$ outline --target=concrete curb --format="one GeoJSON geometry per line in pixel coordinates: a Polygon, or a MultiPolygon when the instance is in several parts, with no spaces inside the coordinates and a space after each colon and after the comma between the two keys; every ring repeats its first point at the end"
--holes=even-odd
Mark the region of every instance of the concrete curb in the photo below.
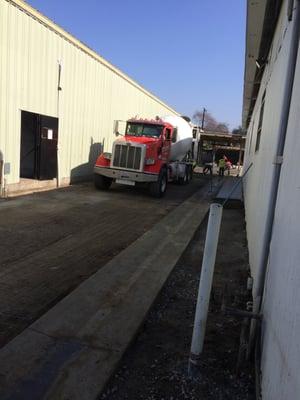
{"type": "Polygon", "coordinates": [[[146,315],[173,268],[190,241],[207,212],[209,205],[208,192],[202,189],[180,205],[146,233],[118,255],[29,327],[0,350],[0,399],[5,400],[27,399],[34,400],[46,399],[51,400],[92,400],[96,399],[117,366],[123,354],[135,336],[146,315]]]}

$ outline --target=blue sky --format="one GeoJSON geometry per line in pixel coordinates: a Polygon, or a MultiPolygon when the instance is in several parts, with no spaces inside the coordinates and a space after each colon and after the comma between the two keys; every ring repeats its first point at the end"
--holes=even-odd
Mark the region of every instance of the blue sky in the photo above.
{"type": "Polygon", "coordinates": [[[243,86],[245,32],[246,0],[122,0],[87,0],[83,1],[65,0],[28,0],[30,4],[96,51],[109,61],[182,114],[192,116],[196,110],[205,106],[217,120],[229,123],[232,129],[241,123],[242,94],[243,86]]]}

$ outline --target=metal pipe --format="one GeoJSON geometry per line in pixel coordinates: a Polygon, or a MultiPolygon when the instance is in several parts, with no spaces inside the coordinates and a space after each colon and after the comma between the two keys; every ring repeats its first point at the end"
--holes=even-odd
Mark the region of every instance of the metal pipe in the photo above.
{"type": "Polygon", "coordinates": [[[192,340],[189,364],[189,374],[192,367],[199,364],[199,361],[203,348],[208,310],[214,270],[220,228],[223,208],[220,204],[214,203],[210,205],[210,210],[203,257],[201,273],[195,316],[192,340]]]}
{"type": "Polygon", "coordinates": [[[260,314],[255,314],[255,313],[243,310],[235,309],[231,307],[224,306],[223,308],[222,306],[222,312],[226,315],[231,315],[246,318],[253,319],[251,318],[260,320],[262,319],[262,315],[260,314]]]}
{"type": "Polygon", "coordinates": [[[61,99],[60,94],[62,90],[61,83],[62,65],[62,61],[58,59],[58,73],[57,94],[57,114],[58,122],[57,143],[57,165],[56,184],[57,188],[59,188],[61,184],[61,180],[60,171],[61,167],[60,152],[60,142],[61,144],[60,135],[60,130],[59,132],[60,126],[60,105],[61,99]]]}
{"type": "Polygon", "coordinates": [[[242,152],[241,147],[241,143],[240,146],[239,152],[238,165],[238,173],[240,172],[241,166],[242,152]]]}
{"type": "Polygon", "coordinates": [[[1,150],[0,151],[0,197],[5,197],[5,189],[4,172],[4,156],[1,150]]]}
{"type": "MultiPolygon", "coordinates": [[[[297,62],[300,31],[300,1],[296,0],[297,6],[294,8],[295,16],[292,29],[293,29],[289,52],[289,60],[286,73],[284,91],[277,146],[275,159],[274,160],[274,168],[272,177],[271,190],[269,204],[267,208],[267,212],[266,229],[263,240],[263,252],[258,270],[257,283],[254,289],[253,297],[254,299],[254,306],[253,311],[255,314],[259,314],[262,306],[262,299],[264,291],[266,274],[270,250],[270,245],[272,236],[274,219],[277,197],[285,144],[289,115],[291,101],[294,82],[295,71],[297,62]]],[[[253,350],[256,326],[255,320],[252,320],[250,334],[249,349],[248,354],[253,350]]]]}

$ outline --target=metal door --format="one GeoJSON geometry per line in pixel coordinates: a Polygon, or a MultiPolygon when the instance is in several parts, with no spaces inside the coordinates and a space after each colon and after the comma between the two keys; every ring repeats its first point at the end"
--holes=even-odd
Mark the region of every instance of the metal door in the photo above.
{"type": "Polygon", "coordinates": [[[57,154],[58,132],[58,118],[43,116],[41,114],[39,124],[39,131],[40,139],[39,143],[38,166],[38,179],[43,180],[53,179],[57,177],[57,154]]]}
{"type": "Polygon", "coordinates": [[[56,178],[57,174],[57,152],[58,130],[58,119],[56,118],[42,115],[25,111],[22,111],[21,128],[21,142],[20,165],[20,177],[33,179],[46,180],[56,178]]]}

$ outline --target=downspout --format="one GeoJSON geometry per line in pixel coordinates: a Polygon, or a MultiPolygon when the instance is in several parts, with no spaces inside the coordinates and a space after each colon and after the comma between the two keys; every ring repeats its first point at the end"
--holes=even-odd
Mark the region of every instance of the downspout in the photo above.
{"type": "Polygon", "coordinates": [[[4,177],[4,157],[2,152],[0,149],[0,198],[5,196],[5,192],[4,177]]]}
{"type": "MultiPolygon", "coordinates": [[[[258,270],[257,284],[254,290],[253,297],[254,301],[253,312],[257,314],[261,313],[263,296],[265,285],[265,281],[268,263],[273,229],[275,211],[277,202],[278,190],[281,172],[281,167],[283,162],[284,150],[286,138],[289,115],[295,74],[298,52],[300,32],[300,0],[292,0],[294,18],[292,34],[289,53],[289,61],[286,74],[282,110],[279,128],[279,135],[274,162],[274,170],[272,178],[271,190],[266,223],[266,231],[264,236],[263,249],[263,253],[258,270]]],[[[249,352],[253,349],[256,327],[256,321],[252,319],[249,347],[249,352]]],[[[292,21],[292,15],[290,14],[288,19],[292,21]]]]}
{"type": "Polygon", "coordinates": [[[60,133],[59,129],[60,125],[60,93],[62,89],[61,84],[62,65],[62,61],[58,59],[58,76],[57,97],[57,113],[58,123],[57,144],[57,169],[56,184],[57,188],[59,188],[61,184],[60,179],[61,178],[60,173],[61,164],[60,155],[60,141],[61,143],[60,137],[60,133]]]}
{"type": "Polygon", "coordinates": [[[1,197],[6,198],[7,196],[7,187],[5,173],[5,161],[4,154],[0,149],[0,199],[1,197]]]}

